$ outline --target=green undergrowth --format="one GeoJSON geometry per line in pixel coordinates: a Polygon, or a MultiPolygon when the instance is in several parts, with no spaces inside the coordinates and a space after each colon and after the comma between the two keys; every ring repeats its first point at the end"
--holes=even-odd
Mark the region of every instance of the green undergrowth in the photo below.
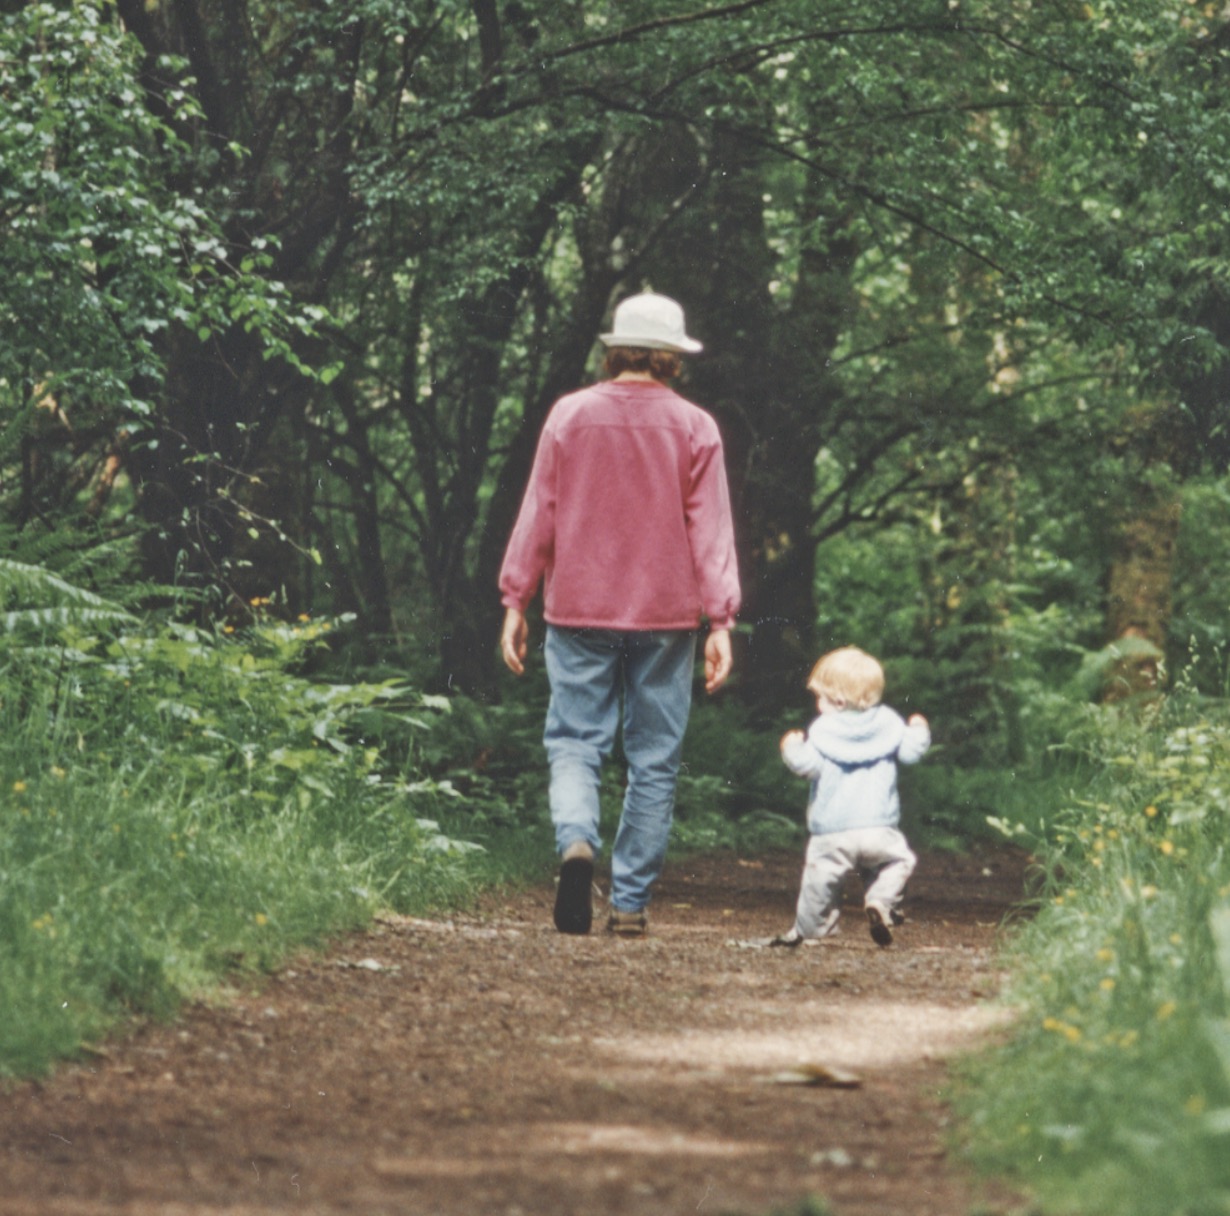
{"type": "MultiPolygon", "coordinates": [[[[0,1076],[35,1075],[135,1017],[166,1017],[183,1002],[273,966],[291,952],[366,922],[377,909],[419,910],[466,902],[480,885],[503,877],[473,841],[458,839],[463,799],[448,781],[429,777],[420,748],[448,720],[450,704],[396,682],[334,684],[302,674],[314,654],[327,645],[336,622],[263,623],[238,634],[69,612],[9,614],[0,655],[0,1076]]],[[[497,830],[476,822],[476,836],[497,830]]]]}
{"type": "Polygon", "coordinates": [[[965,1069],[962,1101],[973,1157],[985,1169],[1006,1173],[1037,1194],[1040,1211],[1098,1216],[1200,1216],[1230,1213],[1230,757],[1230,705],[1181,689],[1163,703],[1140,709],[1090,711],[1086,727],[1068,742],[1082,778],[1029,827],[1004,815],[996,826],[1033,850],[1041,864],[1036,914],[1017,931],[1004,958],[1012,976],[1007,999],[1020,1013],[1009,1041],[965,1069]]]}
{"type": "MultiPolygon", "coordinates": [[[[808,783],[790,773],[780,759],[779,740],[786,727],[798,725],[794,719],[764,722],[734,701],[721,704],[700,701],[693,709],[679,782],[673,848],[727,848],[749,852],[805,845],[808,783]]],[[[903,830],[917,849],[963,851],[976,841],[1003,840],[989,825],[988,819],[1004,815],[1035,829],[1046,809],[1070,781],[1070,773],[1036,765],[1022,768],[964,767],[949,763],[941,742],[918,764],[899,770],[903,830]]],[[[614,787],[603,805],[613,823],[618,813],[618,789],[614,787]]]]}
{"type": "MultiPolygon", "coordinates": [[[[670,855],[723,849],[749,854],[779,849],[801,849],[806,841],[807,782],[790,773],[780,759],[779,739],[792,720],[765,720],[733,699],[709,700],[698,693],[691,715],[677,787],[670,855]]],[[[546,766],[542,735],[547,693],[520,685],[501,705],[482,705],[455,697],[447,731],[436,733],[427,743],[432,767],[465,799],[468,831],[510,829],[507,844],[522,854],[508,868],[514,874],[535,866],[530,850],[551,849],[546,766]]],[[[977,840],[1002,840],[987,819],[1001,814],[1034,826],[1051,799],[1066,787],[1068,776],[1041,769],[962,768],[946,763],[941,747],[921,763],[900,771],[903,828],[918,848],[961,851],[977,840]]],[[[624,765],[618,746],[602,772],[601,803],[603,839],[609,844],[617,827],[625,786],[624,765]]]]}
{"type": "MultiPolygon", "coordinates": [[[[182,1004],[260,975],[294,952],[360,926],[382,909],[416,912],[466,906],[484,889],[542,879],[555,869],[542,732],[546,685],[529,679],[499,705],[425,694],[408,678],[339,678],[336,641],[347,620],[275,621],[254,604],[255,623],[235,631],[141,618],[40,569],[0,561],[0,1010],[0,1077],[36,1075],[137,1019],[170,1017],[182,1004]]],[[[787,773],[777,752],[780,724],[759,722],[736,702],[697,699],[681,772],[672,855],[720,848],[752,853],[803,846],[806,785],[787,773]]],[[[905,792],[907,829],[919,846],[957,847],[969,825],[1006,804],[1003,783],[923,766],[905,792]]],[[[603,774],[602,805],[608,845],[619,813],[623,781],[618,755],[603,774]]]]}

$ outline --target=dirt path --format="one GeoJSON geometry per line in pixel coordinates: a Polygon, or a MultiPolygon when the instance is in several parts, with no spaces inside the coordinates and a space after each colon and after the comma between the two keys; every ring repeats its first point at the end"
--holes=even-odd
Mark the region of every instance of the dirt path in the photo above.
{"type": "Polygon", "coordinates": [[[561,937],[550,928],[550,891],[528,892],[447,923],[395,919],[345,943],[330,958],[296,964],[223,1010],[195,1007],[174,1027],[153,1027],[43,1085],[24,1085],[0,1102],[0,1214],[244,1215],[284,1211],[399,1216],[598,1216],[705,1213],[757,1216],[819,1194],[839,1216],[949,1216],[1011,1209],[1011,1200],[975,1186],[946,1155],[945,1058],[990,1030],[997,1016],[981,1002],[997,990],[992,953],[998,923],[1021,893],[1021,860],[997,851],[971,857],[924,856],[911,889],[910,920],[886,951],[873,946],[856,911],[845,916],[843,933],[816,949],[747,949],[735,943],[788,928],[800,859],[790,854],[749,861],[727,856],[687,859],[668,866],[654,903],[652,935],[643,941],[561,937]],[[852,1087],[787,1084],[781,1076],[803,1064],[854,1074],[852,1087]]]}

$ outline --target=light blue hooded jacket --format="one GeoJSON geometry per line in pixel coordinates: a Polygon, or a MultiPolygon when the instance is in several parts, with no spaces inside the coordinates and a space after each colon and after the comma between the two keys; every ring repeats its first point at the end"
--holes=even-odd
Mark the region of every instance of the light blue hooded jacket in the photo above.
{"type": "Polygon", "coordinates": [[[897,827],[901,818],[897,781],[897,763],[912,764],[921,759],[931,744],[930,729],[921,723],[908,725],[897,712],[881,704],[866,710],[829,711],[814,719],[804,739],[783,750],[783,759],[792,772],[812,780],[806,819],[811,835],[861,828],[897,827]]]}

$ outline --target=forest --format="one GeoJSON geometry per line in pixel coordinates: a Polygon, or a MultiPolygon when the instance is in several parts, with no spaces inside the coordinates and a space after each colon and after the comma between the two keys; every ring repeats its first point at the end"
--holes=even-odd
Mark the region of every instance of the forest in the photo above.
{"type": "Polygon", "coordinates": [[[777,770],[776,735],[807,712],[806,673],[822,650],[853,642],[884,658],[892,703],[931,718],[938,748],[905,788],[919,842],[942,849],[1004,836],[1039,859],[1033,914],[1012,943],[1013,1000],[1027,1008],[1009,1045],[971,1067],[965,1101],[976,1157],[1005,1174],[1054,1149],[1053,1210],[1222,1213],[1230,1202],[1230,793],[1230,615],[1230,109],[1230,9],[1199,0],[119,0],[0,0],[0,791],[0,1077],[37,1075],[134,1011],[163,1015],[242,956],[254,968],[387,907],[425,908],[550,859],[543,817],[541,660],[523,685],[501,673],[497,573],[546,413],[561,394],[600,377],[597,339],[619,299],[646,288],[677,298],[703,347],[676,386],[717,418],[727,451],[744,595],[731,685],[695,711],[675,830],[682,848],[742,847],[802,837],[797,792],[777,770]],[[71,1015],[47,1014],[71,987],[71,1015]]]}

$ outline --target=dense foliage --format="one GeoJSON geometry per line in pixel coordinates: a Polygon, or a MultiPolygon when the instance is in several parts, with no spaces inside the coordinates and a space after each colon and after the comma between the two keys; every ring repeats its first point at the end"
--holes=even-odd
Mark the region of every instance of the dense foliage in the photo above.
{"type": "Polygon", "coordinates": [[[266,967],[297,946],[362,923],[379,907],[426,908],[471,889],[473,845],[456,842],[430,816],[448,812],[455,790],[426,776],[420,743],[447,717],[448,706],[397,683],[343,684],[307,678],[312,659],[334,630],[332,621],[261,622],[239,635],[175,625],[144,625],[117,605],[31,568],[0,562],[5,631],[0,638],[0,1006],[0,1075],[38,1073],[131,1014],[165,1014],[238,972],[266,967]]]}
{"type": "MultiPolygon", "coordinates": [[[[1094,563],[1073,608],[1164,645],[1155,628],[1099,602],[1112,564],[1173,525],[1163,481],[1224,468],[1226,115],[1216,100],[1225,56],[1223,20],[1183,0],[1070,5],[752,0],[691,10],[648,3],[301,3],[297,0],[166,5],[120,0],[114,5],[28,5],[4,20],[0,124],[9,273],[0,282],[6,326],[0,373],[9,433],[4,508],[27,532],[90,518],[110,532],[141,531],[141,574],[206,590],[237,618],[251,599],[276,595],[286,614],[356,612],[371,653],[426,655],[450,686],[492,691],[495,571],[545,409],[582,379],[612,300],[648,284],[679,296],[707,347],[683,386],[719,416],[731,455],[748,605],[744,695],[775,704],[817,645],[815,561],[852,530],[868,544],[890,527],[915,540],[912,562],[938,611],[911,651],[966,649],[930,635],[988,624],[1016,610],[1010,589],[1033,576],[1019,524],[1029,495],[1057,561],[1094,563]]],[[[951,691],[971,702],[998,672],[1004,648],[983,646],[951,691]]]]}
{"type": "Polygon", "coordinates": [[[1230,861],[1227,857],[1225,776],[1230,755],[1230,721],[1224,703],[1204,702],[1188,689],[1143,721],[1090,719],[1069,743],[1081,756],[1080,780],[1041,829],[999,821],[1004,830],[1029,840],[1044,869],[1037,914],[1016,938],[1011,954],[1014,978],[1009,999],[1019,1007],[1019,1024],[1010,1044],[974,1067],[977,1084],[967,1098],[976,1153],[984,1163],[1012,1169],[1059,1209],[1127,1216],[1155,1212],[1208,1213],[1223,1211],[1230,1196],[1230,939],[1230,861]]]}
{"type": "Polygon", "coordinates": [[[825,646],[854,641],[885,657],[892,703],[930,716],[939,746],[904,791],[919,843],[956,846],[990,817],[1038,853],[1047,881],[1015,956],[1021,1033],[984,1070],[969,1107],[982,1158],[1071,1186],[1092,1211],[1223,1210],[1227,1183],[1225,767],[1230,504],[1227,16],[1194,0],[740,0],[696,6],[641,0],[348,0],[49,0],[0,6],[0,902],[0,1071],[36,1070],[131,1010],[167,1010],[184,993],[395,904],[454,894],[476,856],[452,841],[497,832],[542,845],[541,665],[514,691],[496,672],[494,577],[544,414],[557,395],[594,375],[594,341],[617,298],[647,286],[679,297],[705,347],[680,386],[716,414],[727,441],[747,602],[733,690],[697,711],[680,789],[679,843],[700,847],[797,839],[799,807],[774,755],[774,734],[808,712],[800,675],[825,646]]]}

